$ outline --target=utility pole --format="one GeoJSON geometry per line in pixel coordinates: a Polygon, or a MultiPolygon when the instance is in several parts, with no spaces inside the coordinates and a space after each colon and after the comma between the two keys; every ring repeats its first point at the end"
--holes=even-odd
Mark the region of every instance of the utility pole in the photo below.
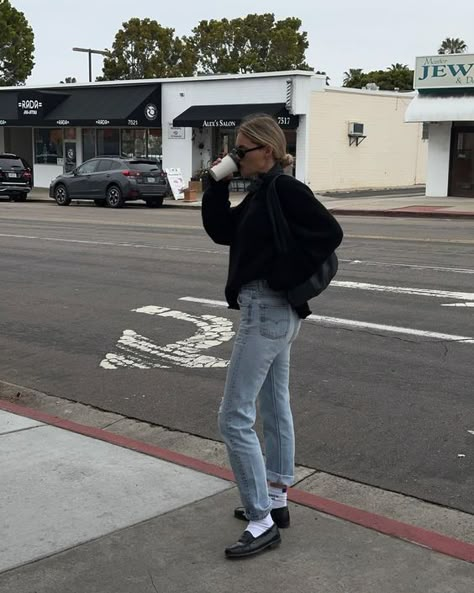
{"type": "Polygon", "coordinates": [[[110,52],[106,51],[87,48],[82,48],[76,47],[71,49],[74,51],[88,53],[89,80],[89,82],[92,82],[92,54],[99,54],[105,56],[111,55],[110,54],[110,52]]]}

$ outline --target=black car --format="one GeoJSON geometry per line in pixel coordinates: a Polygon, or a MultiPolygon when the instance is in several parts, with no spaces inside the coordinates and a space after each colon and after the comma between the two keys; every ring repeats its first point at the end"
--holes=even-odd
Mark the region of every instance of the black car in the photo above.
{"type": "Polygon", "coordinates": [[[7,197],[16,201],[25,201],[29,192],[32,187],[32,175],[31,168],[27,162],[22,158],[12,153],[0,153],[0,197],[7,197]]]}
{"type": "Polygon", "coordinates": [[[160,207],[165,196],[170,195],[171,191],[166,174],[162,169],[158,161],[146,158],[129,158],[102,156],[86,161],[71,172],[59,176],[52,180],[49,190],[49,195],[56,200],[57,204],[63,206],[69,205],[72,199],[93,200],[96,205],[117,208],[123,207],[126,201],[139,200],[144,200],[149,207],[160,207]]]}

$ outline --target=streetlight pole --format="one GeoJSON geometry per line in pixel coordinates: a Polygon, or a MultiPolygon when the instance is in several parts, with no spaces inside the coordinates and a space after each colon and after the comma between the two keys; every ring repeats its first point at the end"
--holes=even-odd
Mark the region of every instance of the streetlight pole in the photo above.
{"type": "Polygon", "coordinates": [[[106,51],[99,50],[87,48],[82,48],[76,47],[71,49],[74,51],[88,53],[89,76],[89,82],[92,82],[92,54],[98,54],[106,56],[110,55],[110,52],[106,51]]]}

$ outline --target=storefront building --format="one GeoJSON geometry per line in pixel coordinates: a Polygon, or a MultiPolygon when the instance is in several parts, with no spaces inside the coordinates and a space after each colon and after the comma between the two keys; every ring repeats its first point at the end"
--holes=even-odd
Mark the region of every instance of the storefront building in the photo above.
{"type": "Polygon", "coordinates": [[[176,166],[170,163],[180,162],[184,179],[197,178],[202,170],[207,169],[215,158],[233,148],[238,126],[244,117],[253,113],[265,113],[274,116],[285,134],[289,151],[295,158],[294,174],[301,180],[307,179],[308,149],[310,95],[313,88],[323,88],[324,78],[309,72],[292,71],[285,72],[239,75],[204,76],[162,81],[162,109],[163,129],[163,152],[165,166],[176,166]]]}
{"type": "Polygon", "coordinates": [[[137,154],[161,158],[161,89],[159,83],[152,84],[148,82],[122,85],[107,84],[97,85],[64,85],[48,88],[11,88],[0,91],[0,152],[12,152],[19,155],[32,164],[34,185],[38,187],[48,187],[51,179],[61,173],[73,170],[80,163],[95,156],[104,154],[133,156],[137,154]]]}
{"type": "Polygon", "coordinates": [[[92,157],[101,155],[144,156],[158,159],[164,168],[179,168],[186,181],[199,175],[216,157],[234,146],[236,130],[242,118],[251,113],[259,112],[274,115],[286,134],[289,148],[300,161],[300,177],[305,178],[304,166],[306,147],[303,141],[311,85],[322,85],[322,79],[313,80],[310,72],[281,72],[273,74],[210,76],[124,82],[58,85],[51,87],[32,88],[20,87],[0,89],[0,152],[14,152],[32,164],[35,187],[48,187],[51,179],[92,157]],[[297,131],[302,122],[300,138],[297,143],[297,131]]]}
{"type": "Polygon", "coordinates": [[[449,196],[474,198],[474,55],[460,54],[448,54],[432,56],[417,57],[414,81],[417,92],[406,113],[406,122],[422,122],[425,126],[428,139],[428,156],[426,182],[426,195],[444,197],[449,196]]]}
{"type": "Polygon", "coordinates": [[[252,113],[266,113],[275,117],[286,137],[288,150],[294,157],[295,164],[291,173],[317,191],[403,186],[424,183],[424,156],[426,145],[421,138],[421,125],[409,126],[404,121],[405,111],[412,97],[407,94],[326,87],[326,77],[307,71],[280,72],[236,75],[212,75],[168,79],[70,84],[35,88],[13,87],[0,89],[0,151],[17,153],[32,164],[35,187],[48,187],[52,178],[75,167],[91,157],[103,155],[120,155],[128,157],[151,157],[160,161],[164,169],[180,169],[185,185],[192,179],[199,179],[215,158],[234,147],[238,127],[243,118],[252,113]]]}

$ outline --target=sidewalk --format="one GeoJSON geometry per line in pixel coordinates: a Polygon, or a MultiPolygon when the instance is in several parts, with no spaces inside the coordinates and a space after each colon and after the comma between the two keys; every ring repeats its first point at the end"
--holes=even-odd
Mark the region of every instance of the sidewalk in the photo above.
{"type": "MultiPolygon", "coordinates": [[[[345,193],[326,195],[315,195],[335,216],[351,215],[356,216],[379,216],[412,217],[463,218],[467,219],[474,218],[474,198],[429,198],[419,191],[411,193],[405,189],[400,189],[398,193],[391,192],[385,193],[381,190],[377,193],[373,191],[345,193]]],[[[202,193],[198,193],[195,201],[190,202],[183,200],[165,199],[164,207],[191,208],[201,208],[202,193]]],[[[52,203],[52,199],[48,197],[47,190],[35,189],[30,194],[29,200],[46,200],[52,203]]],[[[240,203],[245,196],[245,192],[234,192],[229,196],[233,205],[240,203]]]]}
{"type": "Polygon", "coordinates": [[[285,590],[302,593],[472,593],[474,578],[474,545],[291,488],[292,528],[283,531],[281,547],[246,560],[230,561],[224,558],[224,547],[238,538],[244,525],[232,517],[232,508],[238,504],[238,493],[227,469],[104,430],[61,419],[40,411],[0,400],[0,501],[0,593],[266,593],[285,590]]]}

